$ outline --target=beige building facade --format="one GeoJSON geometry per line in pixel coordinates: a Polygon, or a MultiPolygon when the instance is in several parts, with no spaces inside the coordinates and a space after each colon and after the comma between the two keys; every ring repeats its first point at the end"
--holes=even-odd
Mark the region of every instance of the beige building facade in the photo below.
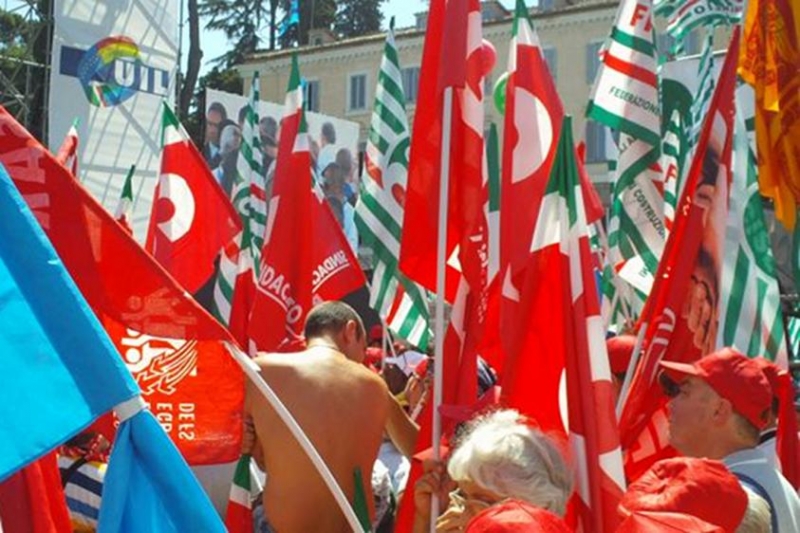
{"type": "MultiPolygon", "coordinates": [[[[259,71],[261,98],[268,101],[282,102],[286,91],[293,53],[297,53],[302,77],[306,80],[306,104],[310,110],[358,122],[362,149],[368,136],[372,107],[385,37],[385,33],[338,41],[325,31],[311,37],[314,44],[298,49],[256,53],[239,67],[248,93],[254,71],[259,71]]],[[[611,135],[606,129],[585,120],[585,110],[599,62],[598,52],[613,25],[619,0],[570,0],[548,0],[542,3],[545,8],[531,8],[531,15],[566,111],[574,117],[573,126],[576,140],[586,139],[588,171],[597,185],[606,192],[610,178],[606,161],[606,147],[611,135]]],[[[502,133],[503,119],[493,103],[492,95],[494,83],[506,70],[512,29],[513,13],[506,10],[497,2],[484,2],[483,36],[493,44],[497,52],[497,61],[486,84],[486,126],[494,122],[502,133]]],[[[407,112],[412,123],[415,110],[417,85],[426,29],[409,28],[396,30],[396,40],[407,100],[407,112]]],[[[420,13],[418,26],[424,26],[427,16],[420,13]]]]}

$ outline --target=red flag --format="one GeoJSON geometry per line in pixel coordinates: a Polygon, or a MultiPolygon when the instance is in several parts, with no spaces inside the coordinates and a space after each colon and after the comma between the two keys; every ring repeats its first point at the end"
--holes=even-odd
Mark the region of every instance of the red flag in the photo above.
{"type": "Polygon", "coordinates": [[[546,64],[537,34],[531,23],[526,6],[518,0],[514,21],[506,95],[501,206],[500,282],[499,315],[503,357],[513,360],[535,347],[525,344],[525,337],[528,327],[522,320],[520,296],[526,277],[538,275],[528,271],[531,246],[540,206],[554,160],[564,114],[563,107],[546,64]]]}
{"type": "Polygon", "coordinates": [[[231,203],[209,170],[201,154],[192,142],[168,105],[164,102],[162,126],[162,152],[160,176],[155,192],[146,242],[146,249],[184,287],[192,294],[200,289],[214,273],[214,262],[221,250],[241,229],[241,222],[231,203]]]}
{"type": "Polygon", "coordinates": [[[79,137],[75,123],[73,123],[63,141],[56,155],[56,160],[62,165],[70,169],[73,176],[77,178],[78,172],[78,156],[77,152],[79,145],[79,137]]]}
{"type": "Polygon", "coordinates": [[[704,125],[698,146],[678,208],[673,228],[665,247],[654,285],[642,315],[642,327],[646,327],[642,359],[636,369],[620,421],[623,447],[626,451],[626,470],[629,478],[634,479],[663,453],[669,453],[666,441],[665,397],[657,381],[658,362],[662,360],[692,362],[712,351],[716,339],[717,303],[722,258],[720,244],[724,237],[724,216],[727,211],[727,194],[731,178],[731,163],[734,111],[734,93],[736,78],[736,53],[739,43],[739,28],[734,33],[704,125]]]}
{"type": "Polygon", "coordinates": [[[72,533],[72,527],[62,485],[55,452],[52,452],[18,471],[0,484],[0,522],[3,533],[72,533]]]}
{"type": "MultiPolygon", "coordinates": [[[[446,298],[454,304],[444,342],[442,386],[442,413],[459,413],[477,403],[477,353],[486,320],[488,273],[488,229],[487,215],[489,198],[483,139],[483,89],[489,61],[482,39],[480,3],[476,0],[463,2],[432,2],[429,16],[429,29],[426,38],[420,84],[421,91],[415,121],[405,209],[406,215],[401,242],[401,269],[415,281],[434,291],[437,265],[437,237],[439,196],[445,84],[452,89],[452,125],[448,133],[450,137],[448,198],[446,298]],[[442,49],[443,42],[449,43],[446,50],[442,49]]],[[[431,447],[432,413],[429,408],[423,413],[416,451],[431,447]]],[[[410,530],[413,501],[406,498],[400,509],[397,527],[399,531],[410,530]]],[[[443,414],[442,428],[446,439],[451,434],[458,421],[443,414]]],[[[420,465],[413,464],[409,484],[419,473],[420,465]]]]}
{"type": "Polygon", "coordinates": [[[571,120],[567,117],[563,124],[558,150],[544,196],[533,203],[541,206],[531,245],[531,255],[520,294],[519,313],[521,346],[527,348],[506,360],[501,383],[504,403],[536,421],[544,431],[568,436],[578,474],[577,488],[572,503],[572,519],[582,531],[614,531],[619,519],[615,510],[625,485],[618,429],[614,412],[614,397],[593,268],[582,183],[573,145],[571,120]]]}
{"type": "Polygon", "coordinates": [[[140,386],[151,409],[190,464],[218,463],[235,460],[238,456],[241,436],[243,400],[243,376],[238,366],[229,355],[223,343],[232,339],[226,330],[208,314],[136,243],[68,172],[4,109],[0,108],[0,159],[45,231],[80,290],[104,327],[140,386]]]}
{"type": "Polygon", "coordinates": [[[259,350],[273,350],[285,339],[298,337],[302,332],[304,318],[315,302],[338,299],[364,285],[365,278],[341,229],[324,199],[313,188],[309,150],[309,141],[302,106],[302,93],[299,70],[295,56],[286,97],[285,114],[281,124],[281,136],[277,162],[259,274],[250,320],[249,335],[259,350]]]}

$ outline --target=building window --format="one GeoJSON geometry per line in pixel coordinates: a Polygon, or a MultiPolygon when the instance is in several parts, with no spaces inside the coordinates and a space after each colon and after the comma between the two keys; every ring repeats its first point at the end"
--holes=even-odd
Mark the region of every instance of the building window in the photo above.
{"type": "Polygon", "coordinates": [[[593,86],[600,64],[600,51],[603,45],[602,40],[597,42],[589,43],[586,47],[586,83],[593,86]]]}
{"type": "Polygon", "coordinates": [[[403,68],[401,72],[403,90],[406,102],[416,102],[418,94],[420,67],[409,67],[407,68],[403,68]]]}
{"type": "Polygon", "coordinates": [[[586,163],[600,163],[608,161],[607,150],[607,136],[608,132],[605,126],[591,120],[586,120],[585,127],[586,163]]]}
{"type": "Polygon", "coordinates": [[[557,52],[556,48],[552,47],[547,47],[543,49],[544,58],[554,82],[557,83],[557,52]]]}
{"type": "Polygon", "coordinates": [[[348,92],[348,111],[357,111],[366,109],[366,96],[367,74],[356,74],[349,77],[348,92]]]}
{"type": "Polygon", "coordinates": [[[319,112],[319,94],[320,82],[317,80],[313,80],[309,81],[307,80],[304,85],[303,94],[304,109],[313,112],[319,112]]]}

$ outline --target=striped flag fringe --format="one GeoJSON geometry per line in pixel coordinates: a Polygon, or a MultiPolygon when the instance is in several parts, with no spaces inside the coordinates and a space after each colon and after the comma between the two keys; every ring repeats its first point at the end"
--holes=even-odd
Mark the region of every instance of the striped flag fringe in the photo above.
{"type": "MultiPolygon", "coordinates": [[[[242,142],[237,163],[237,171],[241,176],[244,182],[249,185],[250,195],[249,209],[250,213],[249,221],[251,232],[253,251],[256,258],[263,247],[267,217],[267,202],[263,164],[264,160],[259,133],[259,126],[258,105],[260,98],[260,90],[259,73],[255,71],[253,77],[250,96],[242,129],[242,142]]],[[[256,275],[258,275],[258,261],[256,261],[256,275]]]]}
{"type": "Polygon", "coordinates": [[[762,202],[758,184],[755,156],[751,148],[741,113],[737,113],[735,127],[733,153],[733,178],[726,229],[719,315],[718,346],[733,346],[743,353],[753,357],[761,355],[786,365],[788,360],[775,263],[763,214],[762,202]]]}
{"type": "Polygon", "coordinates": [[[370,306],[376,310],[395,334],[423,351],[427,350],[432,335],[429,326],[428,298],[424,288],[411,281],[399,271],[398,260],[404,213],[403,203],[407,184],[408,154],[410,143],[401,72],[396,48],[392,21],[386,39],[378,80],[369,136],[366,149],[363,184],[355,212],[355,223],[365,244],[373,249],[375,261],[370,294],[370,306]]]}

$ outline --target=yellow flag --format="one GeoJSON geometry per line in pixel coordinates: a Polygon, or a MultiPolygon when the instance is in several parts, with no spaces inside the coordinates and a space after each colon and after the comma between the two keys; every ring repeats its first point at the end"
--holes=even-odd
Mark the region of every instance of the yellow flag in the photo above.
{"type": "Polygon", "coordinates": [[[789,230],[795,226],[797,205],[800,201],[800,3],[795,0],[750,0],[744,24],[744,36],[739,58],[739,75],[748,83],[754,87],[756,96],[755,119],[759,166],[759,186],[763,195],[773,199],[775,203],[776,216],[789,230]]]}

